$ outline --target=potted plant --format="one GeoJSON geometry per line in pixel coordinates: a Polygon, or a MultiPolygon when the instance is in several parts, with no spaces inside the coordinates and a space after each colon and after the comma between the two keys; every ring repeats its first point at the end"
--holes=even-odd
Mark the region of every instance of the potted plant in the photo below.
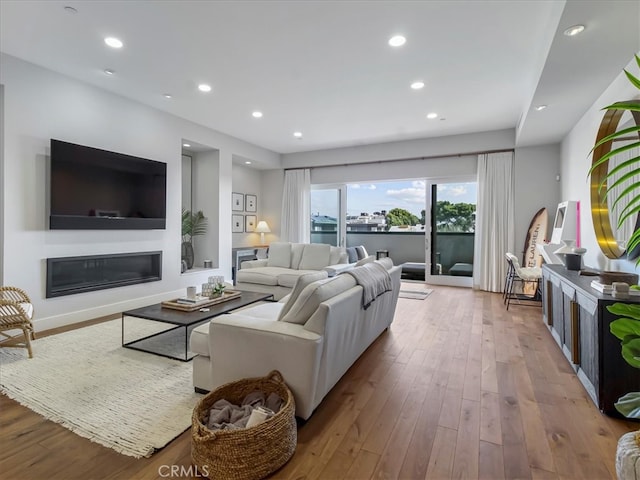
{"type": "Polygon", "coordinates": [[[182,227],[181,229],[182,235],[181,256],[182,260],[186,262],[188,270],[189,269],[193,268],[194,260],[193,237],[205,234],[208,227],[208,221],[201,210],[193,213],[189,210],[182,209],[182,227]]]}

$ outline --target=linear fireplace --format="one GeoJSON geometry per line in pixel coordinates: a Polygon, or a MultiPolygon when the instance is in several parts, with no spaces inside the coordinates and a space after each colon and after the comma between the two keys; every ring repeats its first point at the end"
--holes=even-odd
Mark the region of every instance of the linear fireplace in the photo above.
{"type": "Polygon", "coordinates": [[[52,258],[47,258],[47,269],[46,298],[62,296],[98,290],[161,280],[162,276],[162,251],[100,255],[52,258]]]}

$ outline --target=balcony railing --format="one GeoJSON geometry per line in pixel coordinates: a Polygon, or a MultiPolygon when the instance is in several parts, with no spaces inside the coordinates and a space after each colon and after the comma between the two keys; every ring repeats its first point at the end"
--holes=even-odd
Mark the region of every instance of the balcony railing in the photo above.
{"type": "MultiPolygon", "coordinates": [[[[346,232],[346,246],[364,245],[368,253],[375,255],[378,250],[387,250],[396,265],[407,262],[425,263],[425,233],[419,232],[346,232]]],[[[446,274],[455,263],[466,263],[473,264],[474,242],[474,233],[441,232],[437,234],[435,245],[436,253],[436,263],[440,265],[442,273],[446,274]]],[[[337,245],[337,231],[323,231],[321,232],[311,232],[311,243],[327,243],[333,245],[337,245]]]]}

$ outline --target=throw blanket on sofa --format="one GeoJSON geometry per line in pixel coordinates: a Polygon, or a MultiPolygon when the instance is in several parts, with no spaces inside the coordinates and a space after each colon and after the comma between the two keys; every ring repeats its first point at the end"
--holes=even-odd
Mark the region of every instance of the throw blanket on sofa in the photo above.
{"type": "Polygon", "coordinates": [[[362,301],[363,307],[366,310],[376,298],[384,293],[392,290],[391,278],[386,268],[382,265],[375,262],[371,262],[342,273],[351,275],[355,279],[357,283],[363,287],[363,297],[362,301]]]}

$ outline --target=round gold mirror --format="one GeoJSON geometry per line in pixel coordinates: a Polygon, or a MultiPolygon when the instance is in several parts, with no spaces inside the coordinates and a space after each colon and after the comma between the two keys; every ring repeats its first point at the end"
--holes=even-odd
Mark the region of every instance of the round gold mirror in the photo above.
{"type": "MultiPolygon", "coordinates": [[[[591,192],[591,213],[597,240],[601,250],[605,256],[611,259],[617,259],[627,254],[630,259],[635,255],[626,252],[625,243],[640,223],[640,216],[633,216],[620,225],[618,221],[622,211],[629,203],[629,195],[615,206],[609,206],[618,195],[624,195],[625,188],[634,183],[639,182],[640,178],[634,177],[627,178],[618,185],[613,186],[615,182],[629,172],[631,168],[621,169],[608,178],[606,178],[609,173],[624,162],[640,155],[639,148],[635,147],[612,156],[592,170],[590,188],[591,192]],[[608,184],[612,185],[608,196],[604,195],[608,188],[608,184]]],[[[640,112],[613,109],[606,112],[600,125],[596,140],[596,144],[606,137],[615,133],[621,126],[640,125],[640,112]]],[[[637,131],[635,135],[621,136],[612,141],[607,142],[594,149],[592,165],[596,164],[603,156],[620,147],[638,142],[640,135],[637,131]]],[[[633,100],[636,102],[640,104],[640,100],[633,100]]]]}

